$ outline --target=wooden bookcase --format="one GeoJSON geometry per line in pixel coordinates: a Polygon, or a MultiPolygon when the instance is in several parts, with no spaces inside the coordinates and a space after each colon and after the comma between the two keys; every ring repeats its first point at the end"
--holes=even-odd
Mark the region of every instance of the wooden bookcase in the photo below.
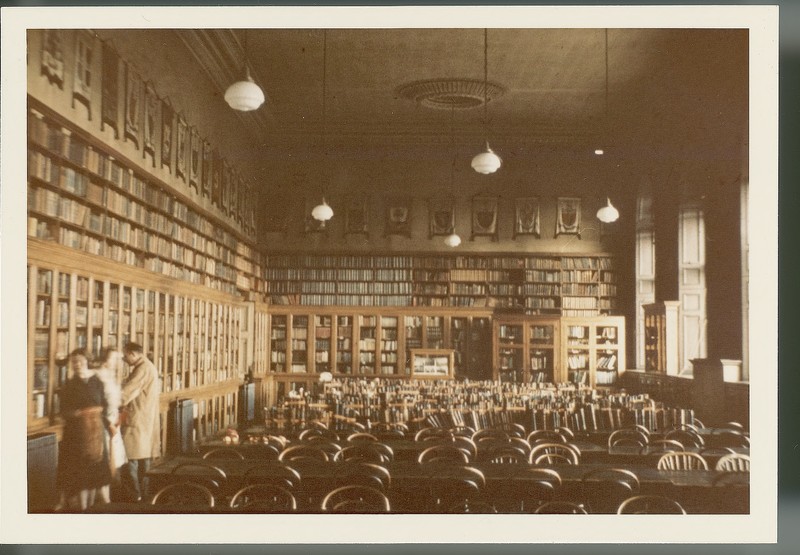
{"type": "Polygon", "coordinates": [[[680,301],[664,301],[643,305],[645,317],[644,332],[645,371],[663,373],[669,375],[677,375],[679,370],[680,352],[679,334],[680,314],[680,301]]]}
{"type": "Polygon", "coordinates": [[[266,293],[274,305],[387,307],[404,306],[454,308],[490,308],[513,309],[532,315],[577,316],[594,316],[612,313],[616,308],[616,278],[613,268],[613,259],[609,254],[563,255],[543,254],[514,256],[494,254],[446,255],[401,254],[389,255],[341,254],[287,254],[272,253],[264,257],[264,280],[266,293]]]}
{"type": "MultiPolygon", "coordinates": [[[[243,291],[263,291],[261,254],[248,244],[247,236],[204,215],[201,209],[176,193],[165,183],[157,181],[115,151],[29,97],[28,130],[28,236],[47,240],[166,276],[233,294],[243,291]]],[[[245,225],[244,231],[252,236],[254,230],[245,225]]]]}
{"type": "Polygon", "coordinates": [[[319,389],[319,374],[330,371],[334,377],[374,377],[408,379],[411,374],[411,351],[417,349],[452,349],[454,353],[454,373],[456,378],[491,379],[491,309],[440,309],[429,307],[375,307],[371,308],[331,307],[268,306],[269,374],[274,387],[264,393],[274,400],[285,397],[291,390],[313,392],[319,389]]]}
{"type": "Polygon", "coordinates": [[[625,370],[624,317],[607,316],[589,317],[554,317],[511,315],[498,315],[494,322],[494,378],[504,382],[571,383],[594,387],[614,384],[620,372],[625,370]]]}

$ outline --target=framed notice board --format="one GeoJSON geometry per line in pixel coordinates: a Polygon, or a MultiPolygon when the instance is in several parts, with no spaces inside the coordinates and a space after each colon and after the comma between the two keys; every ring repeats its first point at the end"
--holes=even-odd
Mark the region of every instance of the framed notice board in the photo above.
{"type": "Polygon", "coordinates": [[[436,379],[452,379],[454,376],[454,353],[453,349],[411,349],[411,379],[421,378],[436,379]]]}

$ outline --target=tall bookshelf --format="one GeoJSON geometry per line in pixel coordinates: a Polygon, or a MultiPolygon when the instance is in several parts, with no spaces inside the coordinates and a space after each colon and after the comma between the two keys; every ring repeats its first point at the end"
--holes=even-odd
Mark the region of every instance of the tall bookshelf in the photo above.
{"type": "Polygon", "coordinates": [[[264,279],[266,295],[274,305],[321,306],[482,308],[486,307],[513,310],[532,315],[575,316],[592,316],[613,314],[616,309],[616,277],[611,254],[557,255],[553,254],[517,255],[486,254],[444,255],[398,254],[394,255],[273,253],[264,256],[264,279]]]}
{"type": "Polygon", "coordinates": [[[28,130],[28,236],[46,240],[170,277],[233,294],[243,291],[262,291],[261,270],[263,263],[261,255],[241,236],[207,217],[189,201],[174,193],[167,184],[157,181],[113,150],[34,100],[29,98],[28,130]]]}

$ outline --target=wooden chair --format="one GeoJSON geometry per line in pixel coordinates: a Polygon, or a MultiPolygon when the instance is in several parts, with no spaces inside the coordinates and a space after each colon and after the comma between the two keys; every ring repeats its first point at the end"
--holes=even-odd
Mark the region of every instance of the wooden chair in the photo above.
{"type": "Polygon", "coordinates": [[[299,432],[298,439],[300,441],[306,441],[318,439],[324,439],[330,441],[337,442],[341,440],[339,434],[332,430],[317,428],[308,428],[299,432]]]}
{"type": "Polygon", "coordinates": [[[486,479],[484,473],[477,468],[471,466],[460,464],[455,465],[448,463],[439,467],[434,463],[429,477],[427,481],[430,495],[431,507],[435,512],[446,512],[460,503],[483,501],[482,497],[486,486],[486,479]]]}
{"type": "Polygon", "coordinates": [[[385,456],[382,452],[374,448],[374,444],[368,443],[346,446],[334,455],[333,462],[340,462],[354,460],[365,462],[380,464],[384,464],[390,462],[390,458],[385,456]]]}
{"type": "Polygon", "coordinates": [[[631,470],[619,468],[596,468],[583,475],[581,481],[582,496],[593,514],[607,514],[614,513],[621,502],[630,497],[639,493],[640,489],[640,482],[637,475],[631,470]]]}
{"type": "Polygon", "coordinates": [[[530,455],[518,447],[507,444],[503,444],[488,453],[485,460],[490,464],[500,464],[504,465],[508,464],[523,465],[529,464],[528,456],[530,455]]]}
{"type": "Polygon", "coordinates": [[[356,485],[340,486],[326,494],[322,501],[321,506],[322,511],[337,513],[390,513],[390,502],[384,493],[374,488],[356,485]]]}
{"type": "Polygon", "coordinates": [[[649,445],[641,447],[640,454],[648,453],[685,451],[684,446],[679,441],[670,439],[660,439],[652,441],[649,445]]]}
{"type": "Polygon", "coordinates": [[[465,426],[455,426],[448,429],[454,436],[458,437],[462,437],[471,438],[476,432],[473,427],[465,426]]]}
{"type": "Polygon", "coordinates": [[[750,456],[745,454],[734,453],[736,454],[728,454],[721,457],[717,462],[714,470],[728,472],[750,472],[750,456]]]}
{"type": "Polygon", "coordinates": [[[188,481],[169,484],[161,488],[153,497],[151,501],[151,505],[164,505],[174,507],[174,512],[181,512],[181,510],[190,511],[199,507],[204,507],[211,508],[215,506],[215,497],[211,490],[201,484],[194,482],[188,481]]]}
{"type": "Polygon", "coordinates": [[[477,445],[484,441],[492,441],[500,439],[505,440],[509,439],[511,437],[508,432],[499,429],[489,428],[476,431],[471,438],[477,445]]]}
{"type": "Polygon", "coordinates": [[[446,439],[453,439],[454,434],[448,430],[443,428],[436,428],[430,427],[421,429],[414,435],[414,441],[436,441],[446,439]]]}
{"type": "Polygon", "coordinates": [[[391,485],[391,474],[387,468],[378,464],[371,463],[354,460],[350,460],[343,463],[336,468],[335,475],[335,481],[337,486],[351,485],[363,485],[376,488],[384,492],[388,491],[391,485]]]}
{"type": "Polygon", "coordinates": [[[231,499],[229,506],[234,509],[245,512],[273,513],[294,512],[297,508],[297,501],[294,495],[287,489],[279,486],[268,484],[255,484],[245,486],[238,490],[231,499]]]}
{"type": "Polygon", "coordinates": [[[649,435],[636,428],[624,428],[613,431],[609,436],[607,442],[608,448],[610,449],[616,446],[635,446],[640,448],[648,445],[649,441],[649,435]]]}
{"type": "Polygon", "coordinates": [[[620,504],[616,512],[618,514],[687,514],[685,510],[677,501],[663,496],[655,495],[637,495],[627,499],[620,504]]]}
{"type": "Polygon", "coordinates": [[[364,432],[355,432],[346,437],[346,442],[377,442],[378,438],[374,435],[370,433],[364,432]]]}
{"type": "Polygon", "coordinates": [[[243,460],[244,456],[240,451],[234,448],[221,447],[209,450],[203,454],[202,459],[209,460],[243,460]]]}
{"type": "Polygon", "coordinates": [[[468,454],[460,448],[454,445],[445,444],[443,445],[433,445],[423,450],[417,457],[417,462],[421,464],[426,464],[438,462],[449,462],[453,463],[466,464],[470,462],[468,454]]]}
{"type": "Polygon", "coordinates": [[[278,457],[278,462],[287,462],[295,460],[301,457],[316,459],[322,462],[327,462],[330,460],[330,456],[326,450],[313,443],[306,443],[304,444],[292,445],[283,450],[278,457]]]}
{"type": "Polygon", "coordinates": [[[662,455],[658,461],[657,466],[658,470],[708,470],[708,465],[706,460],[699,454],[692,452],[670,452],[662,455]]]}
{"type": "Polygon", "coordinates": [[[571,464],[575,465],[579,464],[579,459],[580,455],[579,451],[570,444],[554,443],[540,443],[532,446],[529,458],[529,463],[539,465],[544,464],[548,465],[557,464],[571,464]]]}
{"type": "Polygon", "coordinates": [[[560,432],[553,430],[534,430],[527,436],[526,441],[531,445],[539,443],[561,443],[563,444],[568,442],[567,438],[560,432]]]}
{"type": "Polygon", "coordinates": [[[521,512],[534,512],[540,505],[552,501],[554,497],[562,485],[562,480],[560,475],[556,470],[549,468],[544,468],[530,467],[525,470],[526,475],[534,479],[527,479],[518,484],[509,482],[508,487],[514,490],[506,493],[509,498],[514,499],[521,512]]]}
{"type": "Polygon", "coordinates": [[[586,508],[578,504],[564,501],[551,501],[541,505],[535,510],[535,514],[588,514],[586,508]]]}
{"type": "Polygon", "coordinates": [[[287,489],[294,489],[299,487],[301,483],[301,475],[297,470],[290,466],[280,463],[269,463],[256,465],[247,469],[244,475],[244,482],[246,485],[259,484],[268,484],[278,486],[287,489]]]}
{"type": "Polygon", "coordinates": [[[227,475],[221,468],[201,459],[196,462],[187,462],[179,464],[172,469],[171,474],[173,483],[178,482],[190,482],[201,485],[210,490],[212,494],[220,492],[227,483],[227,475]]]}
{"type": "Polygon", "coordinates": [[[728,429],[724,429],[713,432],[709,440],[709,446],[719,448],[750,448],[750,442],[749,438],[745,432],[741,430],[728,429]]]}
{"type": "Polygon", "coordinates": [[[265,444],[256,444],[250,445],[245,449],[239,451],[242,455],[244,459],[252,460],[271,461],[277,461],[279,455],[283,448],[284,447],[279,448],[275,445],[269,443],[265,444]]]}
{"type": "Polygon", "coordinates": [[[688,429],[678,429],[668,432],[664,437],[664,439],[672,439],[678,441],[686,447],[692,447],[700,449],[704,447],[705,442],[698,432],[692,430],[687,428],[688,429]]]}

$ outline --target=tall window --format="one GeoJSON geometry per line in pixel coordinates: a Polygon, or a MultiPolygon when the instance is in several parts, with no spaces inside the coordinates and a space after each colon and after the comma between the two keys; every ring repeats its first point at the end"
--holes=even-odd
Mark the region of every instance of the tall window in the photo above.
{"type": "Polygon", "coordinates": [[[679,297],[681,305],[681,343],[682,347],[681,368],[685,370],[692,367],[691,360],[697,358],[705,358],[707,345],[706,328],[707,321],[706,316],[705,236],[704,215],[702,209],[693,205],[685,205],[680,208],[679,223],[679,297]]]}
{"type": "Polygon", "coordinates": [[[645,368],[644,337],[644,314],[643,305],[653,303],[655,299],[655,247],[654,226],[652,210],[652,196],[648,193],[639,196],[637,200],[636,227],[636,319],[636,364],[638,368],[645,368]]]}

